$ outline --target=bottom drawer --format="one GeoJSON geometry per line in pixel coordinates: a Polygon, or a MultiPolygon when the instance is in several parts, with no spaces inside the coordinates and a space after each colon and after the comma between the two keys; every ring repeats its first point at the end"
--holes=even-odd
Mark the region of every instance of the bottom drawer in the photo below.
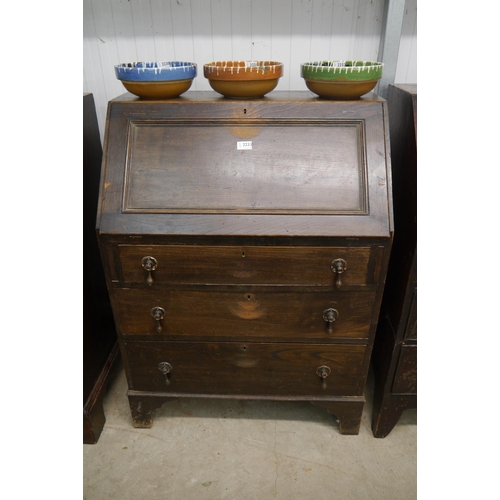
{"type": "Polygon", "coordinates": [[[124,359],[129,382],[129,388],[133,390],[200,395],[232,395],[327,396],[356,396],[363,395],[366,346],[357,345],[308,345],[293,343],[257,343],[223,342],[214,343],[200,342],[177,342],[125,341],[124,346],[124,359]]]}

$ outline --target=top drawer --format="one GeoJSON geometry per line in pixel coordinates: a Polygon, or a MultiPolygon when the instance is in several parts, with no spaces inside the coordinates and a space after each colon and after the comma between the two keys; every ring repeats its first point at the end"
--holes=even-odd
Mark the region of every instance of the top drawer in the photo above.
{"type": "Polygon", "coordinates": [[[370,272],[370,247],[291,247],[251,246],[247,247],[231,246],[153,246],[119,245],[118,249],[124,283],[149,284],[262,284],[317,285],[321,286],[348,285],[365,285],[371,283],[373,271],[370,272]]]}

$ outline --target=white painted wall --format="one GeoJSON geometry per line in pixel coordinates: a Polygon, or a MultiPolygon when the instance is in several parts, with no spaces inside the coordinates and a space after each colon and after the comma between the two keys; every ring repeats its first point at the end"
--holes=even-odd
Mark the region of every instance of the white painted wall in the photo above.
{"type": "MultiPolygon", "coordinates": [[[[190,90],[212,90],[203,75],[203,64],[214,60],[253,59],[277,60],[284,63],[284,74],[275,90],[307,90],[300,74],[300,64],[307,61],[325,59],[350,59],[377,60],[383,18],[384,0],[83,0],[83,91],[94,93],[100,130],[103,136],[107,102],[126,91],[114,74],[114,65],[126,62],[180,60],[198,63],[198,75],[190,90]]],[[[416,83],[416,0],[407,0],[396,77],[396,83],[416,83]]]]}
{"type": "Polygon", "coordinates": [[[395,79],[395,83],[417,83],[417,0],[406,0],[405,5],[405,9],[401,34],[400,44],[395,79]]]}

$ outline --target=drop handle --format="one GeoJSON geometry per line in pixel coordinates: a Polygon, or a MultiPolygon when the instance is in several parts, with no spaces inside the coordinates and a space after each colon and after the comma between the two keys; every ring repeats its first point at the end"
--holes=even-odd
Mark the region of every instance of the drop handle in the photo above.
{"type": "Polygon", "coordinates": [[[324,365],[321,366],[316,369],[316,373],[322,380],[322,388],[324,391],[327,387],[326,382],[326,378],[331,374],[331,370],[328,366],[324,365]]]}
{"type": "Polygon", "coordinates": [[[347,262],[343,259],[336,259],[332,262],[331,267],[331,269],[333,273],[337,276],[335,283],[336,287],[339,288],[342,286],[342,275],[347,269],[347,262]]]}
{"type": "Polygon", "coordinates": [[[155,320],[157,322],[156,327],[156,331],[161,334],[162,329],[161,320],[163,320],[165,315],[165,311],[163,308],[159,307],[153,307],[151,311],[151,315],[155,320]]]}
{"type": "Polygon", "coordinates": [[[153,282],[153,277],[152,272],[156,270],[158,265],[157,261],[154,257],[150,256],[144,256],[141,262],[142,267],[146,270],[147,274],[146,281],[149,286],[151,286],[153,282]]]}
{"type": "Polygon", "coordinates": [[[329,334],[333,333],[333,325],[339,316],[339,312],[336,309],[330,308],[323,310],[323,318],[326,323],[327,321],[327,333],[329,334]]]}
{"type": "Polygon", "coordinates": [[[166,362],[160,362],[158,366],[159,371],[165,376],[165,384],[168,385],[170,384],[169,374],[170,374],[172,370],[172,366],[170,363],[166,362]]]}

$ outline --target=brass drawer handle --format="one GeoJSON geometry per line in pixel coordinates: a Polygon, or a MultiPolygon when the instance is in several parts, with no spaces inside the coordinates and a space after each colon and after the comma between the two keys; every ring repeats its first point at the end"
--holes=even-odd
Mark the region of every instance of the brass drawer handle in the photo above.
{"type": "Polygon", "coordinates": [[[172,366],[170,363],[166,362],[160,362],[158,366],[159,371],[165,376],[165,381],[166,385],[170,385],[169,375],[172,370],[172,366]]]}
{"type": "Polygon", "coordinates": [[[153,307],[151,311],[151,315],[155,320],[157,322],[156,329],[157,333],[161,333],[162,329],[161,320],[163,320],[165,315],[165,311],[163,308],[159,307],[153,307]]]}
{"type": "Polygon", "coordinates": [[[332,262],[331,267],[331,269],[333,273],[337,275],[337,278],[335,282],[336,287],[339,288],[343,285],[341,279],[342,275],[347,269],[347,262],[343,259],[336,259],[332,262]]]}
{"type": "Polygon", "coordinates": [[[143,268],[147,271],[147,274],[146,281],[149,286],[151,286],[153,282],[152,272],[156,270],[158,263],[156,259],[154,257],[150,256],[145,256],[142,260],[141,264],[143,268]]]}
{"type": "Polygon", "coordinates": [[[331,370],[328,366],[322,365],[323,366],[318,367],[316,371],[316,373],[322,380],[322,389],[326,390],[326,378],[331,374],[331,370]]]}
{"type": "Polygon", "coordinates": [[[333,325],[339,316],[339,312],[336,309],[330,308],[323,310],[323,318],[326,323],[327,321],[327,333],[330,334],[333,332],[333,325]]]}

